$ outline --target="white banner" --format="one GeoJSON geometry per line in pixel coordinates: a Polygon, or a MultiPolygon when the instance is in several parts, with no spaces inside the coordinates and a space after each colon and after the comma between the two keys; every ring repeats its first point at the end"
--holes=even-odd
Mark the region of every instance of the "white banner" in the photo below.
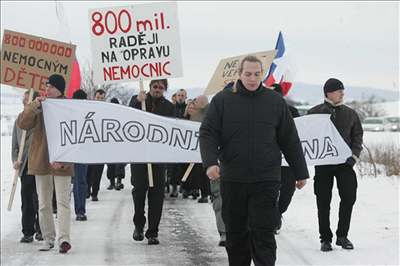
{"type": "MultiPolygon", "coordinates": [[[[351,150],[340,135],[330,119],[330,114],[314,114],[300,117],[294,119],[305,157],[307,165],[331,165],[344,163],[348,157],[352,156],[351,150]]],[[[287,162],[283,160],[283,165],[287,165],[287,162]]]]}
{"type": "Polygon", "coordinates": [[[51,161],[82,163],[107,163],[130,162],[171,162],[201,162],[198,139],[200,123],[160,116],[122,105],[96,101],[84,100],[48,99],[42,103],[49,149],[49,157],[51,161]]]}
{"type": "MultiPolygon", "coordinates": [[[[81,163],[108,163],[131,162],[155,163],[160,162],[166,163],[201,162],[199,143],[199,131],[200,123],[185,120],[163,117],[126,106],[97,101],[60,99],[48,99],[42,103],[49,150],[50,161],[81,163]]],[[[327,115],[320,114],[300,117],[295,119],[296,125],[302,145],[306,160],[308,165],[342,164],[351,155],[351,151],[338,132],[327,115]]]]}
{"type": "Polygon", "coordinates": [[[173,2],[159,2],[161,3],[144,4],[96,9],[89,10],[89,20],[91,40],[93,71],[95,84],[122,82],[177,77],[182,76],[181,50],[180,46],[179,27],[177,9],[177,4],[173,2]]]}

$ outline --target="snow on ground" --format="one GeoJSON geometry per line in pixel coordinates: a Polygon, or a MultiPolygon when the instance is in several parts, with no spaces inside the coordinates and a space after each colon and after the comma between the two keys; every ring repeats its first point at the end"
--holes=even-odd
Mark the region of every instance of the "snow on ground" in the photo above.
{"type": "MultiPolygon", "coordinates": [[[[56,250],[48,253],[41,253],[37,251],[39,243],[22,244],[18,242],[21,236],[20,221],[21,220],[19,186],[16,193],[13,208],[10,212],[6,210],[13,172],[11,166],[10,151],[11,137],[1,136],[1,255],[2,265],[214,265],[227,265],[227,258],[224,249],[216,246],[218,238],[211,204],[199,204],[193,200],[171,199],[167,196],[160,228],[160,237],[161,245],[150,247],[144,242],[134,242],[131,237],[133,228],[132,221],[133,206],[130,191],[129,179],[125,180],[125,189],[121,192],[105,190],[108,180],[103,176],[101,190],[99,196],[100,202],[87,202],[88,221],[83,223],[72,220],[72,242],[73,248],[68,255],[59,255],[56,250]]],[[[390,178],[382,176],[377,178],[358,178],[358,197],[354,209],[349,237],[355,245],[355,250],[349,251],[335,246],[332,252],[322,253],[319,249],[317,214],[312,178],[304,189],[296,192],[289,210],[285,214],[281,233],[277,236],[278,250],[277,265],[399,265],[399,177],[390,178]]],[[[339,200],[336,187],[332,196],[331,217],[332,231],[336,230],[339,200]]],[[[381,133],[366,133],[366,140],[387,141],[396,135],[381,136],[381,133]]],[[[126,167],[128,178],[130,167],[126,167]]],[[[314,169],[309,169],[312,177],[314,169]]]]}

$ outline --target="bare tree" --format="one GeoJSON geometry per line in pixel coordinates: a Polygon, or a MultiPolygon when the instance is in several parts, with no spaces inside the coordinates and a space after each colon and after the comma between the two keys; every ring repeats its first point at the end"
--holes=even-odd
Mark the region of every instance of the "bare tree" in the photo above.
{"type": "Polygon", "coordinates": [[[377,103],[382,102],[375,95],[371,95],[367,100],[363,101],[354,101],[347,103],[350,106],[356,110],[360,116],[361,120],[362,120],[366,117],[377,117],[386,115],[386,111],[379,107],[378,108],[377,103]]]}
{"type": "Polygon", "coordinates": [[[89,61],[85,61],[85,62],[81,68],[81,89],[85,91],[88,95],[88,99],[93,99],[94,97],[95,91],[99,89],[103,89],[106,93],[113,87],[116,85],[112,84],[109,84],[95,85],[93,78],[93,71],[92,66],[91,66],[89,61]]]}

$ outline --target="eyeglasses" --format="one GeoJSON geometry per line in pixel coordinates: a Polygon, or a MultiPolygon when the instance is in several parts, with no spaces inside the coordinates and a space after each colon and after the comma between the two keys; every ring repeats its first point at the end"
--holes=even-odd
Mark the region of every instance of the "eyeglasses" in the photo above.
{"type": "Polygon", "coordinates": [[[152,86],[153,89],[157,89],[164,90],[166,89],[162,86],[156,84],[152,86]]]}

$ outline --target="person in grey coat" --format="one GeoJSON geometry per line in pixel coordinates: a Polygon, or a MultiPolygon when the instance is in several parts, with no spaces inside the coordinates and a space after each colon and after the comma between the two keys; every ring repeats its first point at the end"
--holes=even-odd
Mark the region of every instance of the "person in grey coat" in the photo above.
{"type": "MultiPolygon", "coordinates": [[[[21,201],[22,223],[22,231],[23,235],[19,242],[24,243],[29,243],[33,242],[34,234],[36,240],[41,241],[43,239],[39,224],[38,207],[38,198],[36,188],[35,176],[27,174],[28,156],[28,152],[32,138],[32,130],[28,130],[26,134],[26,139],[21,161],[18,161],[18,155],[22,138],[22,134],[23,130],[18,127],[15,121],[12,133],[12,160],[14,169],[17,170],[21,180],[21,201]]],[[[29,95],[29,91],[24,92],[23,102],[24,106],[28,103],[29,95]]],[[[37,97],[39,93],[34,92],[33,98],[37,97]]]]}

